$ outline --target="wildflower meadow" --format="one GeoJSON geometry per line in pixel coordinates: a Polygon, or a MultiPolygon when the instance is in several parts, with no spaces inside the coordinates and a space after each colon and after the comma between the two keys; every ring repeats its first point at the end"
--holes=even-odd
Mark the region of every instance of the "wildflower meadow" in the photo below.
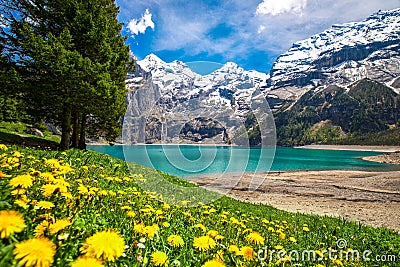
{"type": "MultiPolygon", "coordinates": [[[[200,266],[208,267],[248,266],[400,266],[400,235],[392,230],[368,227],[336,218],[289,213],[267,206],[241,202],[225,196],[211,203],[192,206],[183,201],[180,205],[171,205],[161,200],[174,196],[161,196],[154,192],[142,190],[140,184],[150,178],[155,171],[136,165],[129,168],[125,162],[105,155],[89,151],[70,150],[63,152],[13,147],[0,144],[0,266],[70,266],[74,267],[93,266],[200,266]]],[[[178,178],[156,172],[163,177],[182,186],[195,186],[178,178]]]]}

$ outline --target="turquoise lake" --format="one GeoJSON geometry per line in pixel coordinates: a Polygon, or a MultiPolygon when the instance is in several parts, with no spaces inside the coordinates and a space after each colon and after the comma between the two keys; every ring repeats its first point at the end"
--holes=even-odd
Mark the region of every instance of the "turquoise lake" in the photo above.
{"type": "Polygon", "coordinates": [[[214,146],[178,145],[159,145],[113,146],[102,146],[95,145],[87,147],[88,149],[113,156],[129,162],[133,162],[181,177],[206,174],[250,172],[309,170],[351,169],[356,170],[387,170],[395,168],[393,165],[377,163],[361,160],[360,157],[378,155],[382,153],[376,152],[302,149],[282,147],[272,148],[246,147],[214,146]]]}

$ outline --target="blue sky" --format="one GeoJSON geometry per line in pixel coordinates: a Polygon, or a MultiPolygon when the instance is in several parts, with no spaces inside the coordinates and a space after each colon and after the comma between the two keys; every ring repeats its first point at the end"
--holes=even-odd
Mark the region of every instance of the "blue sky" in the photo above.
{"type": "Polygon", "coordinates": [[[252,69],[264,72],[268,72],[275,59],[282,53],[290,48],[293,42],[307,38],[328,28],[333,24],[363,20],[371,14],[379,10],[386,10],[400,7],[400,0],[251,0],[220,0],[216,1],[202,0],[187,1],[177,0],[117,0],[120,10],[119,20],[125,24],[123,34],[129,36],[127,41],[137,59],[142,59],[152,52],[165,61],[181,60],[185,62],[198,61],[211,61],[223,64],[229,61],[233,61],[248,70],[252,69]]]}

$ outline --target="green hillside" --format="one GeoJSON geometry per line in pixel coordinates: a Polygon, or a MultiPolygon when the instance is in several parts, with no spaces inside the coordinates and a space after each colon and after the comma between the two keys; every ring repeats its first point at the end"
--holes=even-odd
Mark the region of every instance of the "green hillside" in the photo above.
{"type": "Polygon", "coordinates": [[[277,138],[279,145],[299,145],[316,143],[331,144],[339,143],[342,144],[349,144],[372,145],[376,144],[389,145],[400,145],[400,96],[395,93],[392,89],[380,83],[368,79],[364,79],[350,86],[349,90],[332,85],[322,91],[318,92],[309,91],[302,96],[291,108],[287,110],[288,105],[284,106],[276,115],[277,138]],[[376,137],[381,135],[380,141],[370,137],[376,137]]]}

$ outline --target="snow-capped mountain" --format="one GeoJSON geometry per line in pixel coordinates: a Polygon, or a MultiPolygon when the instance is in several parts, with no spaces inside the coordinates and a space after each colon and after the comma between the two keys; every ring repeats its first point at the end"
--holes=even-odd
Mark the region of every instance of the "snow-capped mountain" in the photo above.
{"type": "MultiPolygon", "coordinates": [[[[137,62],[137,71],[127,78],[128,96],[128,112],[126,118],[127,124],[138,124],[138,118],[146,118],[147,123],[145,127],[133,127],[137,133],[127,133],[128,141],[141,142],[157,142],[170,133],[165,133],[164,125],[167,117],[173,115],[181,121],[187,121],[189,113],[191,118],[202,117],[207,118],[228,117],[226,125],[219,125],[214,121],[198,119],[185,125],[185,133],[193,137],[196,142],[210,137],[214,132],[222,135],[220,142],[225,142],[237,132],[238,126],[230,122],[236,119],[246,120],[253,109],[251,103],[267,99],[272,110],[281,114],[293,107],[302,96],[308,92],[307,97],[311,98],[318,93],[335,86],[349,90],[357,83],[366,79],[371,82],[361,84],[370,85],[377,81],[399,95],[400,88],[400,8],[389,11],[379,11],[363,21],[336,25],[321,33],[297,42],[277,59],[268,75],[260,72],[244,70],[234,63],[228,62],[219,69],[210,74],[202,76],[194,72],[183,62],[177,61],[166,63],[153,54],[137,62]],[[141,139],[137,137],[146,135],[141,139]]],[[[179,125],[174,121],[171,125],[179,125]]]]}
{"type": "MultiPolygon", "coordinates": [[[[266,103],[264,96],[260,91],[265,89],[269,75],[255,71],[247,71],[232,62],[228,62],[219,69],[205,76],[200,75],[192,71],[187,65],[180,61],[175,61],[168,63],[163,61],[152,53],[144,59],[137,62],[137,70],[134,74],[130,74],[126,82],[128,90],[128,117],[146,116],[148,123],[146,132],[147,136],[145,141],[135,136],[135,142],[155,142],[160,139],[162,134],[161,123],[161,116],[179,118],[183,121],[202,117],[220,119],[224,116],[224,127],[230,127],[224,138],[231,138],[230,134],[234,132],[238,126],[233,121],[238,120],[244,122],[251,109],[252,102],[261,96],[266,103]],[[148,114],[143,115],[144,109],[148,114]]],[[[208,128],[200,123],[199,127],[208,128]]],[[[209,133],[204,133],[204,136],[209,136],[209,133]]],[[[215,122],[211,128],[215,129],[215,122]]],[[[196,140],[202,139],[197,136],[196,140]]]]}
{"type": "Polygon", "coordinates": [[[365,78],[369,78],[393,86],[400,75],[400,8],[394,10],[377,12],[361,22],[355,22],[338,25],[334,25],[328,30],[304,40],[296,42],[287,52],[278,57],[270,72],[269,88],[273,90],[279,89],[276,94],[286,99],[290,98],[297,99],[299,95],[309,90],[334,84],[342,86],[347,86],[354,82],[365,78]]]}

